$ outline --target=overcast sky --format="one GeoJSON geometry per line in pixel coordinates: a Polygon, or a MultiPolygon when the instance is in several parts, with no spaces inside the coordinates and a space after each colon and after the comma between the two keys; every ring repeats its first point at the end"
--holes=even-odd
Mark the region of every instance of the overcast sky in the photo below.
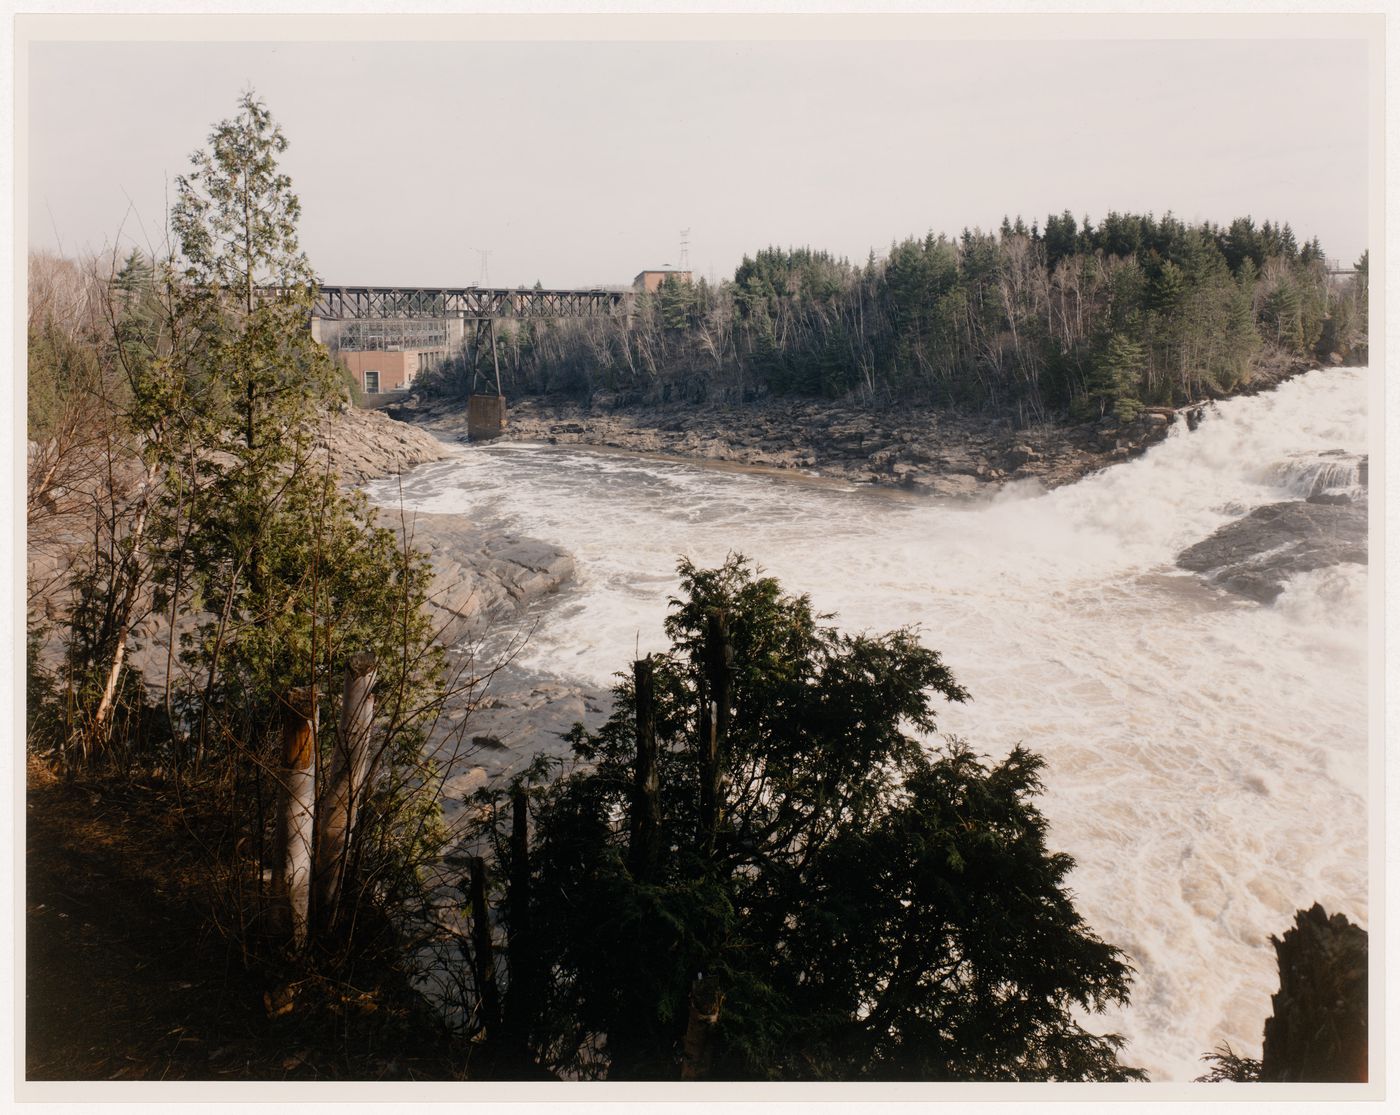
{"type": "Polygon", "coordinates": [[[1067,208],[1095,219],[1113,208],[1224,222],[1241,214],[1291,222],[1301,241],[1318,235],[1329,255],[1353,260],[1367,244],[1367,61],[1361,41],[1188,41],[619,43],[35,43],[29,48],[29,246],[77,253],[126,240],[157,241],[174,178],[247,87],[264,98],[291,143],[283,162],[303,203],[302,243],[321,277],[330,283],[462,285],[481,281],[484,248],[493,286],[626,284],[638,270],[680,263],[681,229],[689,229],[689,264],[699,275],[727,277],[746,253],[767,245],[809,245],[860,260],[906,235],[996,226],[1004,213],[1039,219],[1067,208]]]}

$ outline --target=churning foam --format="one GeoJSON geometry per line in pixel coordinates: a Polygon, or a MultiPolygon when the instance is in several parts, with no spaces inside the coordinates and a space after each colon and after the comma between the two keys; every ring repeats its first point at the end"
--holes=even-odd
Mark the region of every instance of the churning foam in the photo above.
{"type": "MultiPolygon", "coordinates": [[[[939,727],[996,756],[1020,741],[1047,757],[1045,809],[1053,843],[1079,862],[1070,882],[1082,914],[1102,937],[1127,951],[1137,972],[1131,1006],[1090,1024],[1129,1036],[1125,1057],[1159,1079],[1187,1080],[1201,1071],[1199,1057],[1222,1041],[1256,1056],[1277,975],[1268,939],[1313,901],[1367,923],[1366,570],[1348,565],[1295,577],[1271,608],[1223,594],[1173,566],[1175,554],[1255,506],[1359,484],[1355,462],[1335,455],[1366,452],[1366,370],[1340,368],[1296,378],[1267,394],[1217,403],[1194,433],[1179,424],[1146,455],[1045,495],[1021,485],[976,508],[913,500],[561,447],[503,445],[474,448],[415,471],[403,486],[409,509],[471,513],[482,522],[561,545],[577,559],[577,583],[554,597],[525,657],[528,666],[606,686],[635,654],[664,647],[662,626],[680,554],[709,566],[740,550],[848,629],[881,630],[916,622],[974,700],[942,711],[939,727]]],[[[370,489],[387,504],[399,499],[396,485],[370,489]]]]}

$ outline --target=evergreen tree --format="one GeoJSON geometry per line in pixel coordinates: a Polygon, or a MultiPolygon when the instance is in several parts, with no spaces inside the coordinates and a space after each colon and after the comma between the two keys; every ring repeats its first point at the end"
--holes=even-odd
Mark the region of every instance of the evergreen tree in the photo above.
{"type": "Polygon", "coordinates": [[[1139,392],[1139,380],[1148,363],[1144,346],[1122,333],[1113,333],[1094,363],[1094,370],[1089,386],[1090,397],[1097,403],[1100,415],[1110,408],[1118,420],[1128,422],[1143,410],[1139,392]]]}
{"type": "Polygon", "coordinates": [[[1295,352],[1301,351],[1304,344],[1301,304],[1297,288],[1287,277],[1282,278],[1266,298],[1261,313],[1261,322],[1269,339],[1279,346],[1295,352]]]}
{"type": "Polygon", "coordinates": [[[324,348],[312,340],[305,326],[314,298],[314,274],[296,239],[301,205],[276,160],[288,143],[264,104],[251,91],[240,98],[238,114],[218,125],[209,137],[209,146],[192,155],[193,171],[177,178],[177,199],[171,223],[180,245],[183,265],[182,310],[202,332],[196,354],[210,399],[209,419],[243,439],[243,463],[285,461],[295,454],[302,421],[321,404],[344,399],[340,380],[324,348]]]}
{"type": "Polygon", "coordinates": [[[317,743],[325,760],[336,736],[338,683],[352,655],[366,651],[376,658],[380,691],[370,776],[343,894],[351,911],[360,897],[391,905],[414,899],[418,859],[439,834],[432,770],[421,759],[422,744],[443,683],[443,660],[421,611],[431,574],[427,559],[380,526],[363,496],[340,492],[333,463],[315,452],[317,425],[344,402],[343,383],[325,348],[313,341],[306,326],[314,296],[312,271],[296,240],[299,203],[277,161],[287,142],[265,106],[251,92],[241,97],[238,114],[216,126],[189,175],[180,177],[173,219],[181,249],[171,325],[181,343],[135,367],[136,410],[145,415],[173,414],[180,422],[180,435],[147,440],[164,478],[155,531],[157,604],[174,615],[185,611],[201,617],[197,633],[183,648],[186,675],[177,680],[178,723],[189,728],[176,759],[225,771],[236,831],[259,856],[269,845],[282,712],[289,689],[311,686],[322,711],[317,743]]]}
{"type": "Polygon", "coordinates": [[[1027,1080],[1137,1078],[1116,1056],[1120,1039],[1083,1030],[1079,1013],[1126,1000],[1130,970],[1117,950],[1097,939],[1075,911],[1063,884],[1073,861],[1047,849],[1045,820],[1034,806],[1042,761],[1018,746],[1001,762],[987,762],[956,740],[933,752],[915,734],[935,729],[933,698],[966,699],[946,665],[909,630],[849,637],[737,556],[715,570],[681,563],[682,590],[666,623],[672,649],[644,661],[617,690],[616,713],[598,733],[574,730],[579,770],[535,789],[533,835],[526,846],[492,831],[511,894],[502,912],[510,933],[527,918],[534,957],[550,958],[527,986],[548,985],[525,1004],[531,1055],[548,1070],[612,1078],[1027,1080]]]}

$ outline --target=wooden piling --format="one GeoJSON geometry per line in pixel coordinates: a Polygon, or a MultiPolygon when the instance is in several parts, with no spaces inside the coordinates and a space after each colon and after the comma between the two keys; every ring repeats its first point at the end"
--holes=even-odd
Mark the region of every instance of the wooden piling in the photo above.
{"type": "Polygon", "coordinates": [[[720,1018],[724,995],[713,982],[701,975],[693,983],[689,1000],[687,1023],[682,1046],[681,1080],[696,1080],[705,1078],[708,1074],[712,1058],[711,1035],[720,1018]]]}
{"type": "Polygon", "coordinates": [[[505,1000],[503,1022],[505,1057],[508,1064],[520,1070],[529,1064],[529,1037],[533,1015],[539,1006],[536,994],[537,968],[530,918],[531,886],[528,833],[528,796],[523,786],[516,786],[511,795],[512,815],[510,869],[507,883],[508,889],[509,920],[507,926],[507,946],[509,961],[509,981],[505,1000]]]}
{"type": "MultiPolygon", "coordinates": [[[[722,813],[723,772],[729,732],[734,654],[729,632],[727,614],[722,609],[712,608],[707,611],[703,665],[708,699],[701,716],[699,844],[713,871],[722,813]]],[[[682,1051],[682,1080],[696,1080],[707,1076],[712,1056],[711,1037],[719,1019],[725,994],[718,982],[702,974],[693,981],[682,1051]]],[[[712,954],[717,950],[717,941],[708,941],[706,951],[712,954]]]]}
{"type": "Polygon", "coordinates": [[[725,748],[729,725],[732,690],[733,649],[730,641],[726,614],[721,609],[711,609],[707,614],[705,653],[705,669],[709,701],[702,715],[700,789],[700,845],[707,856],[713,856],[719,827],[721,808],[721,785],[725,748]]]}
{"type": "Polygon", "coordinates": [[[473,966],[480,1006],[480,1021],[488,1040],[498,1037],[501,1017],[500,997],[496,980],[489,907],[487,901],[485,861],[481,856],[471,857],[469,887],[471,904],[473,957],[473,966]]]}

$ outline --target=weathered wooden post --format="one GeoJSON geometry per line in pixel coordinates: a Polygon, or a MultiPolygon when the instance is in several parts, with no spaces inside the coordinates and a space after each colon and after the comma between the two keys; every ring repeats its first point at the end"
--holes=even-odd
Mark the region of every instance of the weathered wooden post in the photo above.
{"type": "MultiPolygon", "coordinates": [[[[713,861],[722,811],[723,768],[729,728],[734,654],[729,635],[727,615],[722,609],[714,608],[707,611],[704,662],[708,703],[702,714],[700,789],[700,843],[705,855],[713,861]]],[[[686,1030],[683,1041],[682,1080],[702,1079],[708,1072],[711,1058],[710,1039],[721,1013],[725,993],[715,980],[702,973],[692,982],[686,1030]]]]}
{"type": "Polygon", "coordinates": [[[636,716],[636,759],[630,821],[629,867],[637,882],[651,882],[658,867],[661,821],[657,740],[655,726],[655,703],[654,662],[649,655],[634,663],[634,681],[636,716]]]}
{"type": "Polygon", "coordinates": [[[315,800],[316,705],[314,687],[291,689],[283,698],[282,748],[279,787],[277,856],[273,874],[274,926],[278,932],[290,934],[295,945],[300,946],[306,942],[310,901],[315,800]]]}
{"type": "Polygon", "coordinates": [[[681,1080],[702,1080],[708,1073],[711,1061],[710,1036],[719,1019],[724,998],[723,992],[711,981],[700,975],[693,983],[690,996],[687,1026],[683,1040],[681,1080]]]}
{"type": "Polygon", "coordinates": [[[485,862],[481,856],[471,857],[469,887],[472,910],[473,967],[481,1009],[481,1021],[488,1040],[498,1037],[501,1017],[500,998],[496,981],[489,907],[487,903],[485,862]]]}
{"type": "Polygon", "coordinates": [[[352,655],[345,674],[342,704],[338,728],[318,800],[316,823],[315,868],[315,916],[318,927],[327,928],[334,922],[358,811],[367,790],[370,752],[369,739],[374,713],[373,687],[377,674],[377,663],[373,654],[363,652],[352,655]]]}

